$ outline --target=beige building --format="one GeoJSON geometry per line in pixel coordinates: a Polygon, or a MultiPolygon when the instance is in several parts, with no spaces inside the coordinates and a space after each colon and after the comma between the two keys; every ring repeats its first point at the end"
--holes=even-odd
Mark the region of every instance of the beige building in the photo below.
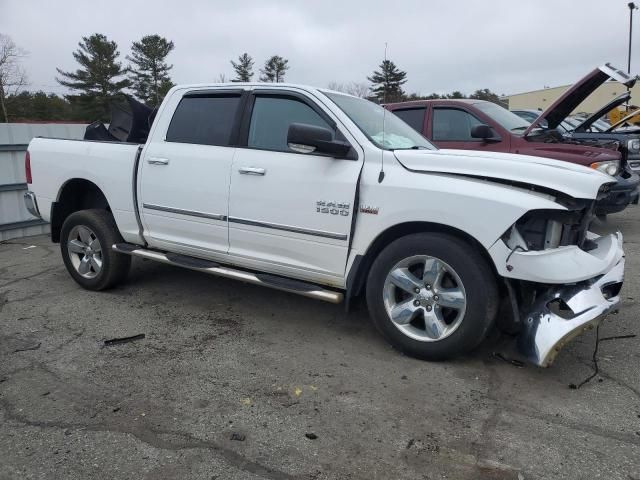
{"type": "MultiPolygon", "coordinates": [[[[549,106],[567,90],[571,85],[556,87],[505,96],[503,98],[508,104],[509,110],[524,109],[545,109],[549,106]]],[[[618,82],[614,81],[609,81],[602,85],[580,105],[575,109],[573,113],[592,113],[626,91],[626,87],[618,82]]],[[[632,97],[631,104],[640,106],[640,82],[631,89],[632,97]]]]}

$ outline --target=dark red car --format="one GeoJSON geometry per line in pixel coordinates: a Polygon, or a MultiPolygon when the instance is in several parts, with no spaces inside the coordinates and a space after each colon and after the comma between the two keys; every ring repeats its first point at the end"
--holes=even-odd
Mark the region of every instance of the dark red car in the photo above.
{"type": "MultiPolygon", "coordinates": [[[[598,202],[596,209],[598,216],[623,210],[630,203],[637,203],[640,177],[632,172],[619,151],[617,142],[596,141],[592,142],[566,138],[555,128],[539,128],[497,104],[480,100],[459,100],[437,99],[388,104],[384,106],[422,134],[439,148],[448,149],[484,150],[537,156],[570,162],[598,169],[616,178],[617,183],[606,198],[598,202]]],[[[610,70],[608,65],[595,70],[586,78],[576,84],[579,88],[571,88],[551,106],[559,122],[575,108],[598,86],[609,78],[616,78],[616,72],[610,70]]],[[[556,118],[548,113],[548,118],[556,118]]]]}

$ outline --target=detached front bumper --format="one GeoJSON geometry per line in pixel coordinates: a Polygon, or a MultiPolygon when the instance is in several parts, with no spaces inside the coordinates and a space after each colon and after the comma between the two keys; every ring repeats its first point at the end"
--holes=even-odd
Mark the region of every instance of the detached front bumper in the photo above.
{"type": "MultiPolygon", "coordinates": [[[[624,256],[607,272],[594,278],[570,285],[555,285],[538,297],[523,318],[523,329],[518,338],[518,346],[521,353],[531,362],[542,367],[549,367],[562,347],[572,339],[583,332],[594,327],[608,314],[617,310],[620,302],[619,294],[624,278],[624,256]]],[[[622,239],[618,233],[620,250],[622,239]]]]}

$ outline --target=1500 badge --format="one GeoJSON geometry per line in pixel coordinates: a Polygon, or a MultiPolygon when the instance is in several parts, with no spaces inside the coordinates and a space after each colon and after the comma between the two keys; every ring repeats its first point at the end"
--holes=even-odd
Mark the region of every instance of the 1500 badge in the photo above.
{"type": "Polygon", "coordinates": [[[317,213],[321,213],[334,215],[349,216],[350,203],[346,203],[331,201],[316,201],[316,209],[317,213]]]}

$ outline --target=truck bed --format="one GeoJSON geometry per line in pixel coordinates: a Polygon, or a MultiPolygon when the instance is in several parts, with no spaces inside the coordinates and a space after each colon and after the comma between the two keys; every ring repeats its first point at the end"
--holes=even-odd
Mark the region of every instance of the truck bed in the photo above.
{"type": "Polygon", "coordinates": [[[36,138],[29,144],[29,149],[34,190],[38,192],[38,205],[44,220],[50,221],[51,204],[57,201],[63,186],[74,179],[85,179],[95,184],[109,200],[109,206],[124,239],[131,242],[140,242],[133,200],[133,182],[136,159],[140,145],[132,143],[58,139],[50,138],[36,138]]]}

